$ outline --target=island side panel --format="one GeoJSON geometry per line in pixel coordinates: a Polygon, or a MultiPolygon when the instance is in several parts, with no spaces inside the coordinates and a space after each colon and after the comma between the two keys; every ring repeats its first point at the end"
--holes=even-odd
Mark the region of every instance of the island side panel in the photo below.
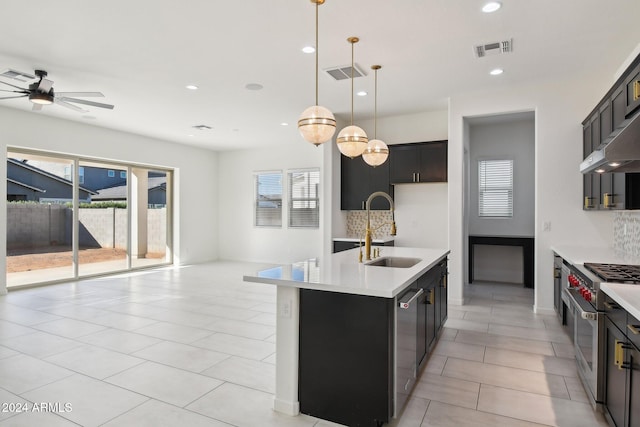
{"type": "Polygon", "coordinates": [[[375,426],[388,421],[393,414],[394,323],[395,319],[394,299],[302,289],[300,293],[299,386],[300,412],[349,426],[375,426]]]}
{"type": "Polygon", "coordinates": [[[276,387],[273,407],[275,411],[294,416],[299,414],[300,408],[298,397],[299,323],[299,288],[277,286],[277,295],[276,334],[276,387]]]}

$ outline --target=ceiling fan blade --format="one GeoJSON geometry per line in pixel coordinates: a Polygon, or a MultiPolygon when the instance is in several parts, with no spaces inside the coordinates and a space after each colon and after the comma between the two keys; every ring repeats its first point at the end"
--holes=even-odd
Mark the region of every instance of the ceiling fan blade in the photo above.
{"type": "Polygon", "coordinates": [[[26,91],[27,89],[21,87],[5,82],[1,80],[0,79],[0,83],[2,83],[6,85],[10,86],[14,88],[19,89],[23,91],[26,91]]]}
{"type": "Polygon", "coordinates": [[[32,111],[41,111],[43,107],[43,104],[38,104],[34,103],[32,106],[32,111]]]}
{"type": "Polygon", "coordinates": [[[97,92],[56,92],[56,96],[67,97],[104,97],[103,93],[97,92]]]}
{"type": "Polygon", "coordinates": [[[48,93],[51,89],[53,85],[53,81],[46,79],[43,78],[40,82],[37,89],[39,92],[48,93]]]}
{"type": "Polygon", "coordinates": [[[114,108],[114,106],[109,104],[100,103],[74,98],[70,98],[65,97],[61,98],[61,100],[66,102],[70,102],[82,104],[101,108],[112,109],[114,108]]]}
{"type": "Polygon", "coordinates": [[[64,100],[66,98],[55,98],[54,101],[55,104],[71,109],[75,111],[85,113],[89,111],[82,108],[69,103],[64,100]]]}
{"type": "Polygon", "coordinates": [[[4,97],[0,98],[0,100],[8,99],[19,98],[26,97],[27,95],[28,94],[24,94],[22,95],[14,96],[4,97]]]}

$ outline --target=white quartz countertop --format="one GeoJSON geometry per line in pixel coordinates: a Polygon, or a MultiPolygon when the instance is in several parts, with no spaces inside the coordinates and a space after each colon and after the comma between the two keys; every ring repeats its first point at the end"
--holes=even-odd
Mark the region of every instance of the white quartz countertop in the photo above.
{"type": "Polygon", "coordinates": [[[333,254],[325,258],[312,259],[285,265],[278,265],[244,275],[244,281],[271,284],[275,285],[361,295],[391,298],[395,297],[449,254],[449,249],[438,249],[395,247],[383,247],[379,258],[388,257],[396,257],[417,258],[421,261],[409,268],[398,268],[367,265],[371,261],[358,262],[358,248],[352,249],[333,254]]]}
{"type": "Polygon", "coordinates": [[[624,308],[628,312],[633,316],[640,319],[640,286],[636,285],[608,283],[600,283],[600,289],[602,290],[624,308]]]}
{"type": "Polygon", "coordinates": [[[602,247],[576,246],[564,245],[552,245],[551,248],[555,253],[572,264],[597,263],[623,264],[640,265],[640,257],[634,257],[612,248],[602,247]]]}
{"type": "MultiPolygon", "coordinates": [[[[364,238],[360,239],[361,238],[351,237],[336,237],[338,238],[333,238],[333,241],[352,242],[359,242],[361,239],[364,246],[364,238]]],[[[373,244],[374,243],[385,243],[390,242],[395,240],[395,236],[386,236],[382,238],[376,238],[372,239],[373,244]]]]}

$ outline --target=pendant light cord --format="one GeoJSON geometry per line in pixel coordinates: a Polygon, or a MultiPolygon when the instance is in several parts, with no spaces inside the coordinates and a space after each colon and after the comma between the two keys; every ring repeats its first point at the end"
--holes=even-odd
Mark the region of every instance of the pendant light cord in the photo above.
{"type": "Polygon", "coordinates": [[[374,69],[374,85],[375,89],[374,98],[374,139],[377,139],[377,73],[378,69],[374,69]]]}
{"type": "Polygon", "coordinates": [[[354,72],[354,49],[355,41],[351,41],[352,49],[351,80],[351,125],[353,125],[354,109],[354,76],[353,78],[354,72]]]}
{"type": "Polygon", "coordinates": [[[318,53],[319,49],[318,44],[318,38],[319,40],[318,33],[318,14],[319,2],[315,2],[316,10],[316,27],[315,36],[316,40],[315,53],[315,94],[316,106],[319,106],[318,99],[318,66],[319,68],[318,53]]]}

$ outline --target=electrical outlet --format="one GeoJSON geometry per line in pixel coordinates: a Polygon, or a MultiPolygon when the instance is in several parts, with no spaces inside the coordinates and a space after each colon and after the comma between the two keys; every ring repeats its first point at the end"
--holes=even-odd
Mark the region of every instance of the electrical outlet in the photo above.
{"type": "Polygon", "coordinates": [[[543,225],[543,230],[546,231],[551,231],[551,222],[549,221],[545,221],[543,225]]]}
{"type": "Polygon", "coordinates": [[[292,301],[289,300],[281,303],[279,313],[281,318],[291,318],[291,309],[292,301]]]}

